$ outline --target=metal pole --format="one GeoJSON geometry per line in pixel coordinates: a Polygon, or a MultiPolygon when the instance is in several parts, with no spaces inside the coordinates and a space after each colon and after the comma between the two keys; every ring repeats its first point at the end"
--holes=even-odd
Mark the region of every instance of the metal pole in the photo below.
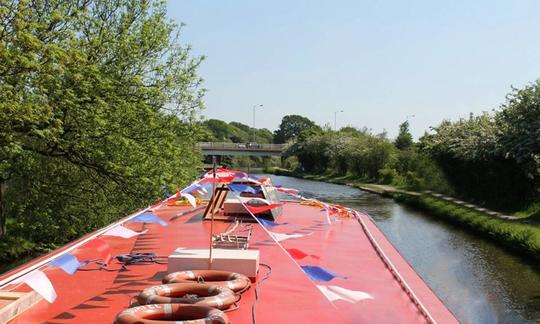
{"type": "MultiPolygon", "coordinates": [[[[213,243],[214,223],[214,214],[213,210],[209,210],[211,217],[210,239],[209,256],[208,263],[209,263],[208,267],[211,271],[212,267],[212,261],[213,243]]],[[[212,190],[212,194],[215,198],[216,190],[216,184],[215,180],[216,176],[216,156],[212,154],[213,171],[213,175],[214,181],[212,185],[213,189],[212,190]]]]}
{"type": "Polygon", "coordinates": [[[344,112],[344,110],[339,110],[341,111],[335,111],[334,114],[334,131],[337,131],[337,113],[342,112],[344,112]]]}
{"type": "Polygon", "coordinates": [[[253,122],[252,135],[253,139],[252,143],[254,143],[256,142],[256,138],[255,121],[255,112],[256,108],[261,107],[263,107],[263,105],[261,104],[257,105],[255,105],[252,107],[253,111],[253,122]]]}
{"type": "Polygon", "coordinates": [[[253,121],[252,126],[253,124],[253,131],[252,129],[253,135],[253,141],[251,142],[255,143],[256,142],[256,138],[255,123],[255,110],[256,106],[253,106],[253,121]]]}

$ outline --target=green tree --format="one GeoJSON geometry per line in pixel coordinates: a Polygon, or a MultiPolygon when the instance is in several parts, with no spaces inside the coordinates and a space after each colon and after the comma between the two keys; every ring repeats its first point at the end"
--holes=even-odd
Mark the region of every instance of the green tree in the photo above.
{"type": "Polygon", "coordinates": [[[499,134],[499,146],[498,150],[507,157],[515,159],[523,168],[529,178],[536,179],[537,184],[540,184],[540,80],[539,80],[521,89],[514,89],[507,97],[507,102],[501,107],[501,111],[496,114],[496,124],[499,134]]]}
{"type": "Polygon", "coordinates": [[[406,121],[399,125],[399,133],[397,137],[394,142],[394,144],[397,148],[401,150],[405,150],[411,148],[413,145],[413,138],[409,130],[409,123],[410,122],[406,121]]]}
{"type": "Polygon", "coordinates": [[[307,130],[320,130],[321,128],[308,118],[298,115],[288,115],[284,116],[278,129],[274,133],[274,143],[284,143],[290,140],[298,137],[302,131],[307,130]]]}
{"type": "Polygon", "coordinates": [[[188,182],[195,174],[200,155],[196,143],[200,133],[197,115],[202,106],[201,80],[195,72],[202,59],[191,57],[189,48],[179,44],[179,28],[166,17],[166,6],[163,2],[119,0],[28,1],[2,1],[0,8],[0,128],[0,222],[1,234],[13,232],[29,241],[48,246],[52,243],[62,243],[110,221],[161,196],[164,188],[174,189],[188,182]]]}

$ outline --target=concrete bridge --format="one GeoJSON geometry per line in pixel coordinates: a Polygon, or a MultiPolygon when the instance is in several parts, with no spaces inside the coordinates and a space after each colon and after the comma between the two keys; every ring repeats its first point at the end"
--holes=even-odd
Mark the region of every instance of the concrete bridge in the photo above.
{"type": "Polygon", "coordinates": [[[199,144],[203,154],[211,156],[229,155],[242,156],[280,156],[283,152],[285,148],[285,144],[269,144],[247,143],[230,143],[208,142],[201,142],[199,144]]]}

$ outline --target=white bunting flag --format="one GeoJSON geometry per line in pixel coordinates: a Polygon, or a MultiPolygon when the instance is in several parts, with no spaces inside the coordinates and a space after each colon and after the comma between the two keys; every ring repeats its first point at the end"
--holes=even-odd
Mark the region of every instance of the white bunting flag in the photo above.
{"type": "Polygon", "coordinates": [[[186,198],[193,207],[194,208],[198,207],[197,206],[196,200],[194,196],[190,194],[186,193],[182,193],[182,196],[186,198]]]}
{"type": "Polygon", "coordinates": [[[146,233],[148,231],[146,230],[142,232],[137,232],[127,228],[121,225],[117,225],[119,226],[114,227],[101,235],[106,236],[112,236],[125,238],[129,238],[146,233]]]}
{"type": "Polygon", "coordinates": [[[356,303],[360,301],[370,299],[374,299],[373,296],[365,292],[352,290],[337,286],[330,286],[316,285],[319,290],[332,302],[338,300],[342,300],[346,301],[350,303],[356,303]]]}
{"type": "Polygon", "coordinates": [[[47,276],[41,270],[35,270],[11,282],[13,284],[25,283],[29,286],[46,300],[50,303],[53,303],[57,297],[56,291],[55,290],[47,276]]]}
{"type": "Polygon", "coordinates": [[[282,241],[289,239],[295,238],[299,238],[307,235],[311,235],[313,233],[305,234],[294,234],[278,233],[270,231],[268,231],[273,237],[275,240],[279,242],[282,241]]]}

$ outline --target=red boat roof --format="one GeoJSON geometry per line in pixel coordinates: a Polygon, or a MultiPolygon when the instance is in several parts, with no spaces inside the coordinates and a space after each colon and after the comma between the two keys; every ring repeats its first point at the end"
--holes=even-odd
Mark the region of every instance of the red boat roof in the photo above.
{"type": "MultiPolygon", "coordinates": [[[[283,225],[271,227],[271,232],[294,236],[278,242],[265,227],[255,223],[249,249],[260,250],[260,262],[269,265],[272,270],[269,278],[260,285],[256,313],[258,323],[302,322],[354,323],[365,322],[388,323],[457,323],[457,320],[390,243],[367,215],[360,214],[358,219],[350,218],[328,219],[327,214],[318,207],[301,205],[297,202],[286,202],[278,222],[283,225]],[[318,266],[335,274],[334,278],[328,281],[312,281],[300,266],[318,266]]],[[[132,298],[145,288],[160,284],[167,271],[167,265],[161,262],[129,265],[125,271],[113,260],[106,271],[91,263],[71,276],[59,268],[47,267],[42,270],[50,280],[59,297],[52,303],[42,300],[13,319],[10,323],[112,323],[117,313],[129,307],[132,298]]],[[[158,224],[125,223],[124,226],[136,231],[149,230],[144,234],[127,239],[102,235],[98,238],[110,246],[112,255],[140,252],[152,252],[165,257],[179,247],[202,248],[208,247],[211,222],[203,221],[199,210],[190,211],[191,207],[166,206],[154,213],[169,224],[165,227],[158,224]],[[182,216],[173,217],[183,211],[189,211],[182,216]]],[[[232,323],[252,323],[252,306],[255,301],[254,288],[243,294],[238,309],[227,313],[232,323]]],[[[0,277],[0,282],[23,273],[32,267],[84,241],[94,239],[99,231],[48,255],[0,277]]],[[[71,252],[81,260],[97,257],[90,249],[75,249],[71,252]]],[[[27,285],[6,285],[1,290],[26,291],[31,290],[27,285]]],[[[214,232],[224,231],[229,224],[216,222],[214,232]]],[[[265,275],[265,268],[260,269],[258,279],[265,275]]]]}

